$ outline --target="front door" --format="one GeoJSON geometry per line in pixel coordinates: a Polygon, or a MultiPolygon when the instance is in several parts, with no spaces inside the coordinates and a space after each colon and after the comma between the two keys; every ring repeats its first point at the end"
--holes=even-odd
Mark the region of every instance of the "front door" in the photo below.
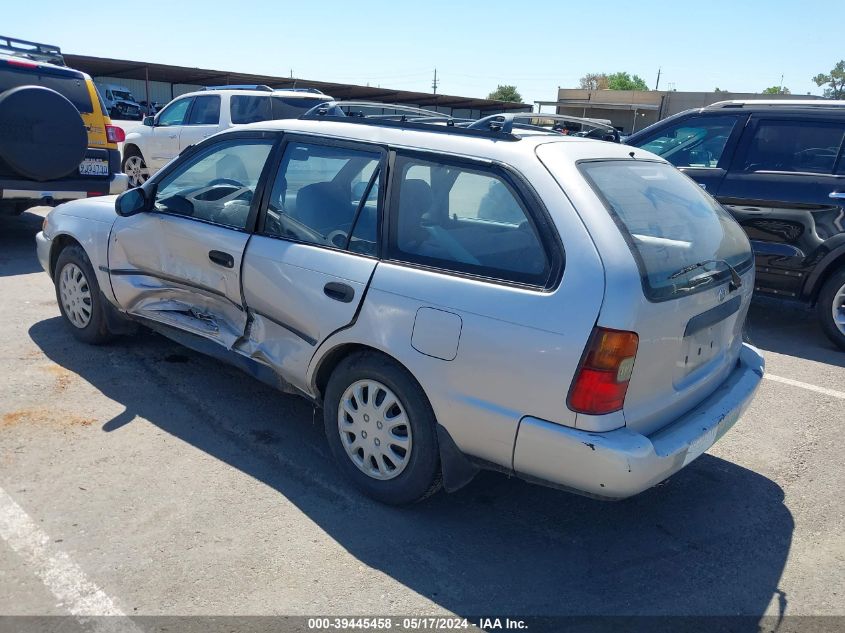
{"type": "Polygon", "coordinates": [[[286,142],[272,187],[268,193],[258,233],[251,239],[244,256],[243,269],[244,298],[250,317],[250,326],[240,351],[269,364],[287,380],[300,388],[307,389],[304,378],[309,361],[318,347],[328,336],[352,322],[377,264],[377,234],[381,206],[380,195],[386,154],[380,147],[353,143],[332,143],[292,138],[286,142]]]}
{"type": "Polygon", "coordinates": [[[167,105],[155,118],[153,127],[150,134],[149,147],[149,156],[144,156],[153,172],[159,170],[168,162],[179,153],[179,138],[182,127],[193,99],[192,97],[185,97],[176,100],[167,105]]]}
{"type": "Polygon", "coordinates": [[[845,135],[845,123],[841,121],[779,115],[754,115],[738,147],[734,161],[718,192],[718,200],[728,208],[747,233],[754,247],[757,270],[757,288],[762,292],[778,296],[798,297],[816,262],[827,253],[826,241],[835,235],[845,234],[845,199],[832,195],[845,191],[845,170],[837,168],[837,157],[845,135]]]}
{"type": "Polygon", "coordinates": [[[211,339],[228,348],[243,334],[246,322],[240,283],[241,262],[258,202],[255,194],[274,139],[254,134],[218,142],[186,156],[156,180],[153,206],[150,211],[117,220],[111,233],[109,247],[109,267],[113,290],[120,305],[131,314],[155,321],[211,339]]]}

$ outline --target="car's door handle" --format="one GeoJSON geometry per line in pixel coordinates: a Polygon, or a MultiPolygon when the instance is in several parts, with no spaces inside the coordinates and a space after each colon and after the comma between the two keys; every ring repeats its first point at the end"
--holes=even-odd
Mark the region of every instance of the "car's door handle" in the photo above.
{"type": "Polygon", "coordinates": [[[350,303],[354,297],[354,289],[347,284],[335,282],[329,282],[324,287],[324,291],[325,295],[332,299],[345,303],[350,303]]]}
{"type": "Polygon", "coordinates": [[[216,264],[229,268],[234,268],[234,259],[232,255],[221,251],[211,250],[208,254],[209,260],[216,264]]]}
{"type": "Polygon", "coordinates": [[[845,200],[845,192],[832,192],[829,194],[829,198],[834,199],[838,199],[845,200]]]}

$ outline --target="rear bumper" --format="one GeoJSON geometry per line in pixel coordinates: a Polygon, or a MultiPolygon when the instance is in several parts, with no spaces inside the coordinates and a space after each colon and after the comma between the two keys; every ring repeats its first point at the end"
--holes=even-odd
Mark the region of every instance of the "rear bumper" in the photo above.
{"type": "Polygon", "coordinates": [[[523,418],[519,426],[514,453],[514,469],[520,477],[593,496],[610,499],[622,499],[646,490],[684,467],[706,450],[734,425],[751,402],[764,374],[764,359],[755,348],[743,343],[736,368],[712,395],[679,419],[650,436],[645,436],[624,428],[604,433],[586,432],[530,417],[523,418]]]}
{"type": "Polygon", "coordinates": [[[56,202],[89,197],[89,194],[100,195],[113,195],[121,193],[128,188],[128,175],[121,173],[112,173],[109,178],[93,179],[65,179],[58,181],[41,182],[29,181],[1,181],[0,198],[6,200],[10,199],[33,200],[48,200],[56,202]]]}

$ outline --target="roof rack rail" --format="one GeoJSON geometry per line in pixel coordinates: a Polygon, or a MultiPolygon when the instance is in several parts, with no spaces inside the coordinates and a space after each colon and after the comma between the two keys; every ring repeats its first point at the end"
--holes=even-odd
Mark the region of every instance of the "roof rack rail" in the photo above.
{"type": "Polygon", "coordinates": [[[204,90],[253,90],[267,92],[273,92],[273,89],[266,85],[242,84],[236,84],[232,85],[226,85],[206,86],[204,90]]]}
{"type": "Polygon", "coordinates": [[[325,94],[318,89],[314,88],[298,88],[294,87],[292,88],[280,88],[274,89],[279,91],[298,92],[316,94],[321,94],[319,95],[325,94]]]}
{"type": "Polygon", "coordinates": [[[595,129],[606,131],[614,136],[614,140],[619,141],[619,132],[611,125],[591,119],[565,115],[528,112],[524,113],[510,113],[489,115],[471,123],[469,127],[473,129],[483,129],[487,128],[500,131],[505,134],[512,134],[514,128],[521,129],[550,132],[549,128],[529,121],[541,121],[548,120],[579,124],[583,126],[589,126],[595,129]],[[523,119],[528,119],[529,123],[518,123],[523,119]]]}
{"type": "Polygon", "coordinates": [[[65,61],[59,47],[54,45],[40,43],[4,36],[0,36],[0,53],[30,59],[34,61],[44,62],[56,65],[65,66],[65,61]]]}
{"type": "Polygon", "coordinates": [[[745,106],[786,107],[790,106],[807,107],[845,107],[845,100],[838,100],[820,99],[814,100],[802,99],[784,99],[780,100],[762,99],[758,100],[750,99],[744,100],[729,100],[717,102],[705,107],[718,108],[741,108],[745,106]]]}

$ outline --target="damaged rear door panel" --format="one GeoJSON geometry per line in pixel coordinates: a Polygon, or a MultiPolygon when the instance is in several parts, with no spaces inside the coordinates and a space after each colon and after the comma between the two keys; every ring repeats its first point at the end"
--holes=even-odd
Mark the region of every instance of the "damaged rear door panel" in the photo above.
{"type": "Polygon", "coordinates": [[[309,362],[321,343],[333,333],[354,321],[378,261],[378,231],[387,152],[377,145],[288,137],[268,184],[257,233],[251,239],[244,255],[243,274],[244,299],[249,313],[247,332],[235,349],[272,368],[301,391],[310,392],[305,379],[309,362]]]}
{"type": "Polygon", "coordinates": [[[164,176],[158,184],[150,210],[128,217],[117,218],[109,238],[109,270],[113,291],[122,308],[132,315],[158,322],[213,340],[230,349],[244,333],[248,321],[241,290],[241,264],[260,197],[259,184],[275,139],[246,136],[209,145],[164,176]]]}

